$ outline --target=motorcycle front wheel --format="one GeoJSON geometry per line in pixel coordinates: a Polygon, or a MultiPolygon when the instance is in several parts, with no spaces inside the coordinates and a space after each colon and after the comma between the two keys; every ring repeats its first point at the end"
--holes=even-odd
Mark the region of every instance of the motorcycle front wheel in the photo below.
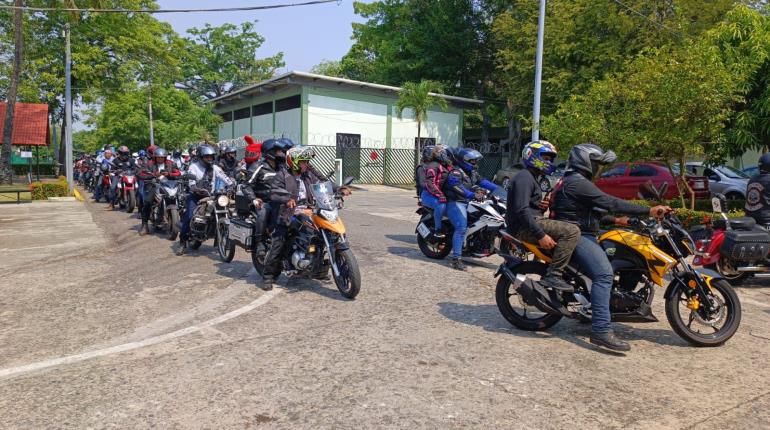
{"type": "Polygon", "coordinates": [[[220,221],[216,228],[216,237],[217,247],[220,258],[223,262],[229,263],[233,260],[235,252],[235,244],[228,239],[228,225],[224,222],[220,221]]]}
{"type": "MultiPolygon", "coordinates": [[[[518,286],[513,284],[507,276],[501,274],[496,287],[496,301],[499,311],[505,319],[517,328],[528,331],[539,331],[546,330],[556,324],[563,316],[545,313],[537,308],[526,303],[516,290],[518,286]]],[[[514,273],[524,275],[533,280],[538,280],[545,275],[547,266],[541,262],[528,261],[516,266],[514,273]]]]}
{"type": "Polygon", "coordinates": [[[692,345],[704,347],[719,346],[731,338],[737,330],[741,321],[741,306],[737,295],[731,285],[724,279],[711,280],[711,289],[708,296],[704,298],[697,293],[689,297],[691,290],[681,282],[675,280],[676,284],[669,287],[675,290],[666,293],[667,298],[665,305],[666,316],[673,330],[681,337],[692,345]],[[701,300],[709,300],[715,309],[710,313],[706,313],[705,306],[701,306],[701,300]]]}
{"type": "Polygon", "coordinates": [[[337,287],[341,294],[348,299],[354,299],[360,291],[361,283],[361,278],[358,263],[351,249],[334,252],[335,260],[338,270],[339,275],[334,275],[334,280],[337,287]]]}
{"type": "Polygon", "coordinates": [[[167,216],[169,224],[167,230],[167,239],[172,241],[176,239],[178,235],[179,231],[179,214],[177,208],[167,209],[167,216]]]}
{"type": "Polygon", "coordinates": [[[129,213],[133,213],[134,210],[136,205],[136,198],[135,191],[131,189],[128,193],[127,198],[126,212],[129,213]]]}

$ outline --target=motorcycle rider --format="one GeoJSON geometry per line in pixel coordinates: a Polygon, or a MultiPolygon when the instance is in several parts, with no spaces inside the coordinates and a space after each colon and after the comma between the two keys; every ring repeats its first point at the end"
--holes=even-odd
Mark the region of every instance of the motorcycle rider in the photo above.
{"type": "Polygon", "coordinates": [[[153,179],[162,176],[177,178],[181,176],[181,172],[173,162],[167,158],[167,151],[161,147],[154,150],[153,159],[144,164],[139,174],[144,184],[144,194],[147,198],[143,199],[143,205],[141,211],[141,216],[142,220],[139,235],[145,235],[149,233],[148,221],[150,216],[154,200],[155,188],[156,185],[153,179]]]}
{"type": "Polygon", "coordinates": [[[759,173],[750,178],[747,187],[745,207],[746,215],[755,219],[757,224],[763,226],[770,224],[770,153],[765,153],[758,160],[759,173]]]}
{"type": "MultiPolygon", "coordinates": [[[[597,208],[616,214],[660,216],[672,209],[666,206],[656,206],[652,208],[634,204],[607,194],[600,190],[592,181],[601,166],[612,163],[617,159],[613,151],[603,151],[599,146],[592,144],[581,144],[573,147],[570,152],[565,173],[562,181],[555,190],[551,210],[554,219],[576,224],[580,227],[581,235],[571,260],[576,263],[583,273],[591,279],[591,298],[592,326],[590,342],[613,350],[622,351],[630,351],[630,345],[615,336],[611,328],[610,299],[614,276],[612,267],[603,248],[598,244],[597,237],[601,218],[595,213],[597,208]]],[[[610,216],[612,223],[619,225],[628,225],[628,216],[617,218],[610,216]]]]}
{"type": "Polygon", "coordinates": [[[247,145],[245,148],[244,158],[239,164],[239,170],[248,170],[252,164],[258,162],[261,157],[262,149],[262,142],[256,142],[250,135],[245,135],[244,139],[247,145]]]}
{"type": "Polygon", "coordinates": [[[426,150],[430,149],[429,153],[423,153],[423,159],[427,161],[423,166],[420,200],[421,204],[432,209],[433,209],[434,227],[433,239],[437,241],[446,238],[442,231],[442,219],[446,210],[447,204],[447,199],[444,188],[451,164],[451,161],[448,150],[444,145],[438,145],[434,146],[426,146],[426,150]]]}
{"type": "Polygon", "coordinates": [[[114,169],[115,175],[111,177],[110,196],[110,204],[107,210],[114,210],[118,197],[116,192],[119,179],[119,174],[125,171],[136,169],[136,165],[134,160],[131,156],[130,150],[127,146],[123,145],[117,149],[118,156],[111,162],[114,169]]]}
{"type": "Polygon", "coordinates": [[[102,195],[101,184],[101,177],[102,173],[100,167],[104,159],[104,150],[101,149],[96,151],[93,166],[94,183],[94,187],[93,200],[97,202],[101,199],[102,195]]]}
{"type": "Polygon", "coordinates": [[[542,287],[571,292],[573,288],[562,279],[563,271],[567,265],[580,237],[580,230],[576,225],[542,217],[546,208],[539,183],[544,175],[552,174],[555,169],[554,161],[557,155],[557,149],[549,142],[540,140],[528,143],[522,150],[522,163],[526,167],[514,176],[508,191],[506,221],[508,231],[520,240],[538,245],[542,249],[552,250],[552,260],[545,275],[540,281],[542,287]]]}
{"type": "Polygon", "coordinates": [[[432,161],[432,155],[435,145],[426,145],[421,152],[421,156],[420,163],[415,170],[415,186],[419,205],[421,201],[421,196],[424,189],[423,184],[425,180],[425,173],[426,165],[432,161]]]}
{"type": "MultiPolygon", "coordinates": [[[[102,176],[107,175],[115,169],[112,163],[116,158],[113,154],[111,148],[104,151],[102,156],[102,160],[100,163],[101,168],[99,170],[100,175],[99,180],[97,184],[98,193],[97,202],[102,196],[102,183],[101,185],[102,176]]],[[[112,204],[113,199],[112,186],[111,184],[109,194],[106,199],[112,204]]],[[[110,182],[112,185],[112,178],[110,178],[110,182]]]]}
{"type": "Polygon", "coordinates": [[[175,149],[171,158],[171,161],[175,163],[177,168],[181,170],[183,168],[184,162],[184,161],[182,157],[182,151],[179,149],[175,149]]]}
{"type": "Polygon", "coordinates": [[[452,161],[445,185],[445,194],[448,200],[446,209],[448,217],[454,228],[452,240],[452,253],[450,265],[454,269],[464,271],[465,267],[461,259],[467,226],[467,210],[468,202],[472,199],[480,200],[484,198],[486,193],[478,188],[475,192],[473,187],[478,186],[493,191],[497,186],[488,181],[480,179],[480,175],[475,171],[478,161],[484,157],[476,150],[465,148],[453,148],[449,151],[452,161]]]}
{"type": "Polygon", "coordinates": [[[218,163],[219,166],[229,177],[234,178],[237,172],[238,162],[236,158],[237,150],[234,146],[228,145],[222,149],[222,153],[218,163]]]}
{"type": "Polygon", "coordinates": [[[233,185],[233,180],[226,175],[214,162],[216,150],[208,145],[201,145],[197,150],[199,160],[191,164],[187,173],[189,181],[190,194],[186,200],[186,209],[180,223],[180,246],[176,253],[178,255],[184,255],[187,251],[187,243],[189,238],[190,222],[200,199],[208,196],[215,191],[219,181],[223,182],[227,185],[233,185]]]}

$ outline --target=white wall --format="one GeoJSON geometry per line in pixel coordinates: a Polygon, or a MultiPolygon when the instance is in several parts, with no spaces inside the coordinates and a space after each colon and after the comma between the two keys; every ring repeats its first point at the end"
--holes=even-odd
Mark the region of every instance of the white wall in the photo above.
{"type": "MultiPolygon", "coordinates": [[[[420,137],[428,137],[435,138],[437,143],[452,146],[458,146],[459,142],[459,115],[455,113],[437,111],[428,111],[428,117],[426,122],[422,124],[420,132],[420,137]]],[[[417,136],[417,124],[414,118],[412,109],[405,109],[402,114],[402,119],[398,119],[394,111],[392,129],[392,148],[409,149],[414,149],[414,143],[417,136]]]]}
{"type": "Polygon", "coordinates": [[[224,122],[219,124],[219,140],[231,139],[232,137],[232,122],[224,122]]]}
{"type": "Polygon", "coordinates": [[[387,116],[387,105],[325,96],[313,94],[308,94],[308,145],[319,145],[336,146],[336,133],[361,134],[361,148],[386,148],[387,116]]]}
{"type": "Polygon", "coordinates": [[[234,134],[233,138],[240,137],[250,134],[251,130],[250,129],[250,121],[249,117],[244,119],[234,120],[234,130],[233,134],[234,134]]]}
{"type": "Polygon", "coordinates": [[[273,117],[272,113],[268,114],[252,117],[252,136],[259,141],[265,140],[273,136],[273,117]]]}
{"type": "Polygon", "coordinates": [[[289,110],[275,113],[275,136],[278,137],[283,136],[292,140],[296,143],[302,143],[300,134],[301,128],[301,109],[299,108],[289,110]]]}

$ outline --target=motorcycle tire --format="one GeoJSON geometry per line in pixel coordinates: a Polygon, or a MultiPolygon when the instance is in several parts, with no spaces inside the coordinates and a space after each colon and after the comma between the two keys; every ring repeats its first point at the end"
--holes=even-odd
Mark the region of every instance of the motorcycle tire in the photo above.
{"type": "Polygon", "coordinates": [[[189,244],[189,248],[193,250],[197,250],[201,247],[202,243],[201,241],[197,240],[190,240],[189,244]]]}
{"type": "Polygon", "coordinates": [[[746,280],[752,274],[747,272],[738,272],[737,274],[730,271],[725,270],[723,266],[723,261],[721,256],[717,263],[710,265],[705,266],[705,268],[715,271],[727,280],[730,284],[734,285],[739,284],[746,280]]]}
{"type": "Polygon", "coordinates": [[[220,259],[224,262],[228,263],[233,260],[235,252],[235,244],[228,239],[228,225],[221,221],[216,228],[216,244],[220,259]]]}
{"type": "Polygon", "coordinates": [[[351,249],[347,249],[342,251],[337,251],[334,255],[339,271],[339,275],[334,275],[334,280],[338,289],[343,296],[349,299],[354,299],[360,291],[361,283],[361,278],[358,263],[351,249]]]}
{"type": "Polygon", "coordinates": [[[451,242],[451,234],[446,234],[446,237],[440,242],[434,245],[417,233],[417,239],[418,245],[422,253],[427,257],[433,259],[444,259],[449,255],[452,249],[451,242]]]}
{"type": "Polygon", "coordinates": [[[269,251],[270,245],[269,236],[267,240],[263,242],[265,246],[265,250],[261,253],[256,252],[256,246],[254,247],[255,249],[251,251],[251,255],[252,263],[255,269],[260,276],[263,276],[264,270],[264,260],[268,251],[269,251]]]}
{"type": "MultiPolygon", "coordinates": [[[[513,285],[509,279],[502,273],[497,283],[495,296],[497,305],[500,312],[505,319],[517,328],[528,331],[541,331],[546,330],[560,321],[563,315],[557,315],[545,313],[535,318],[530,318],[527,314],[527,307],[523,308],[523,314],[518,313],[511,302],[511,298],[518,295],[515,290],[511,291],[513,285]]],[[[540,262],[528,261],[530,262],[524,262],[517,266],[515,272],[517,274],[545,276],[547,266],[540,262]]],[[[538,309],[537,312],[541,313],[538,309]]]]}
{"type": "Polygon", "coordinates": [[[131,189],[128,193],[127,198],[126,212],[129,213],[133,213],[134,210],[136,206],[136,198],[135,191],[131,189]]]}
{"type": "Polygon", "coordinates": [[[168,222],[167,235],[167,239],[172,241],[176,239],[179,233],[179,226],[180,224],[178,211],[175,209],[169,209],[167,216],[168,222]]]}
{"type": "Polygon", "coordinates": [[[720,346],[732,337],[740,325],[742,313],[739,298],[730,284],[725,279],[716,279],[711,282],[712,291],[718,292],[721,297],[722,306],[726,313],[723,317],[727,319],[722,328],[712,333],[696,333],[690,328],[694,319],[692,310],[688,323],[683,319],[679,309],[682,302],[687,302],[685,285],[676,281],[669,287],[675,290],[666,292],[666,298],[665,309],[667,318],[673,330],[681,337],[692,345],[702,347],[709,347],[720,346]]]}

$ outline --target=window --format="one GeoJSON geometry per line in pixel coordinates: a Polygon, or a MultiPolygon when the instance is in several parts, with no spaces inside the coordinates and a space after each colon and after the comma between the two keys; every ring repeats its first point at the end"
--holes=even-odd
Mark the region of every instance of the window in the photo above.
{"type": "Polygon", "coordinates": [[[646,177],[657,176],[657,171],[654,167],[646,165],[637,165],[632,168],[630,172],[630,176],[635,177],[646,177]]]}
{"type": "Polygon", "coordinates": [[[232,121],[232,112],[227,112],[220,114],[221,119],[222,117],[223,122],[227,122],[232,121]]]}
{"type": "Polygon", "coordinates": [[[275,112],[279,112],[297,108],[300,108],[301,104],[301,95],[297,95],[275,101],[275,112]]]}
{"type": "Polygon", "coordinates": [[[620,165],[611,168],[602,174],[601,173],[601,178],[608,178],[612,177],[623,176],[625,171],[626,167],[625,165],[620,165]]]}
{"type": "Polygon", "coordinates": [[[271,102],[267,102],[262,104],[254,105],[252,108],[252,115],[254,116],[258,116],[268,114],[272,114],[273,110],[273,103],[271,102]]]}
{"type": "Polygon", "coordinates": [[[239,109],[233,112],[234,119],[236,120],[245,119],[250,117],[250,109],[251,108],[247,107],[245,108],[239,109]]]}
{"type": "Polygon", "coordinates": [[[711,181],[718,182],[720,181],[720,177],[717,173],[710,169],[704,169],[703,174],[700,176],[705,176],[711,181]]]}
{"type": "Polygon", "coordinates": [[[716,168],[720,173],[729,178],[734,179],[748,179],[749,177],[747,174],[730,166],[722,166],[717,168],[716,168]]]}

